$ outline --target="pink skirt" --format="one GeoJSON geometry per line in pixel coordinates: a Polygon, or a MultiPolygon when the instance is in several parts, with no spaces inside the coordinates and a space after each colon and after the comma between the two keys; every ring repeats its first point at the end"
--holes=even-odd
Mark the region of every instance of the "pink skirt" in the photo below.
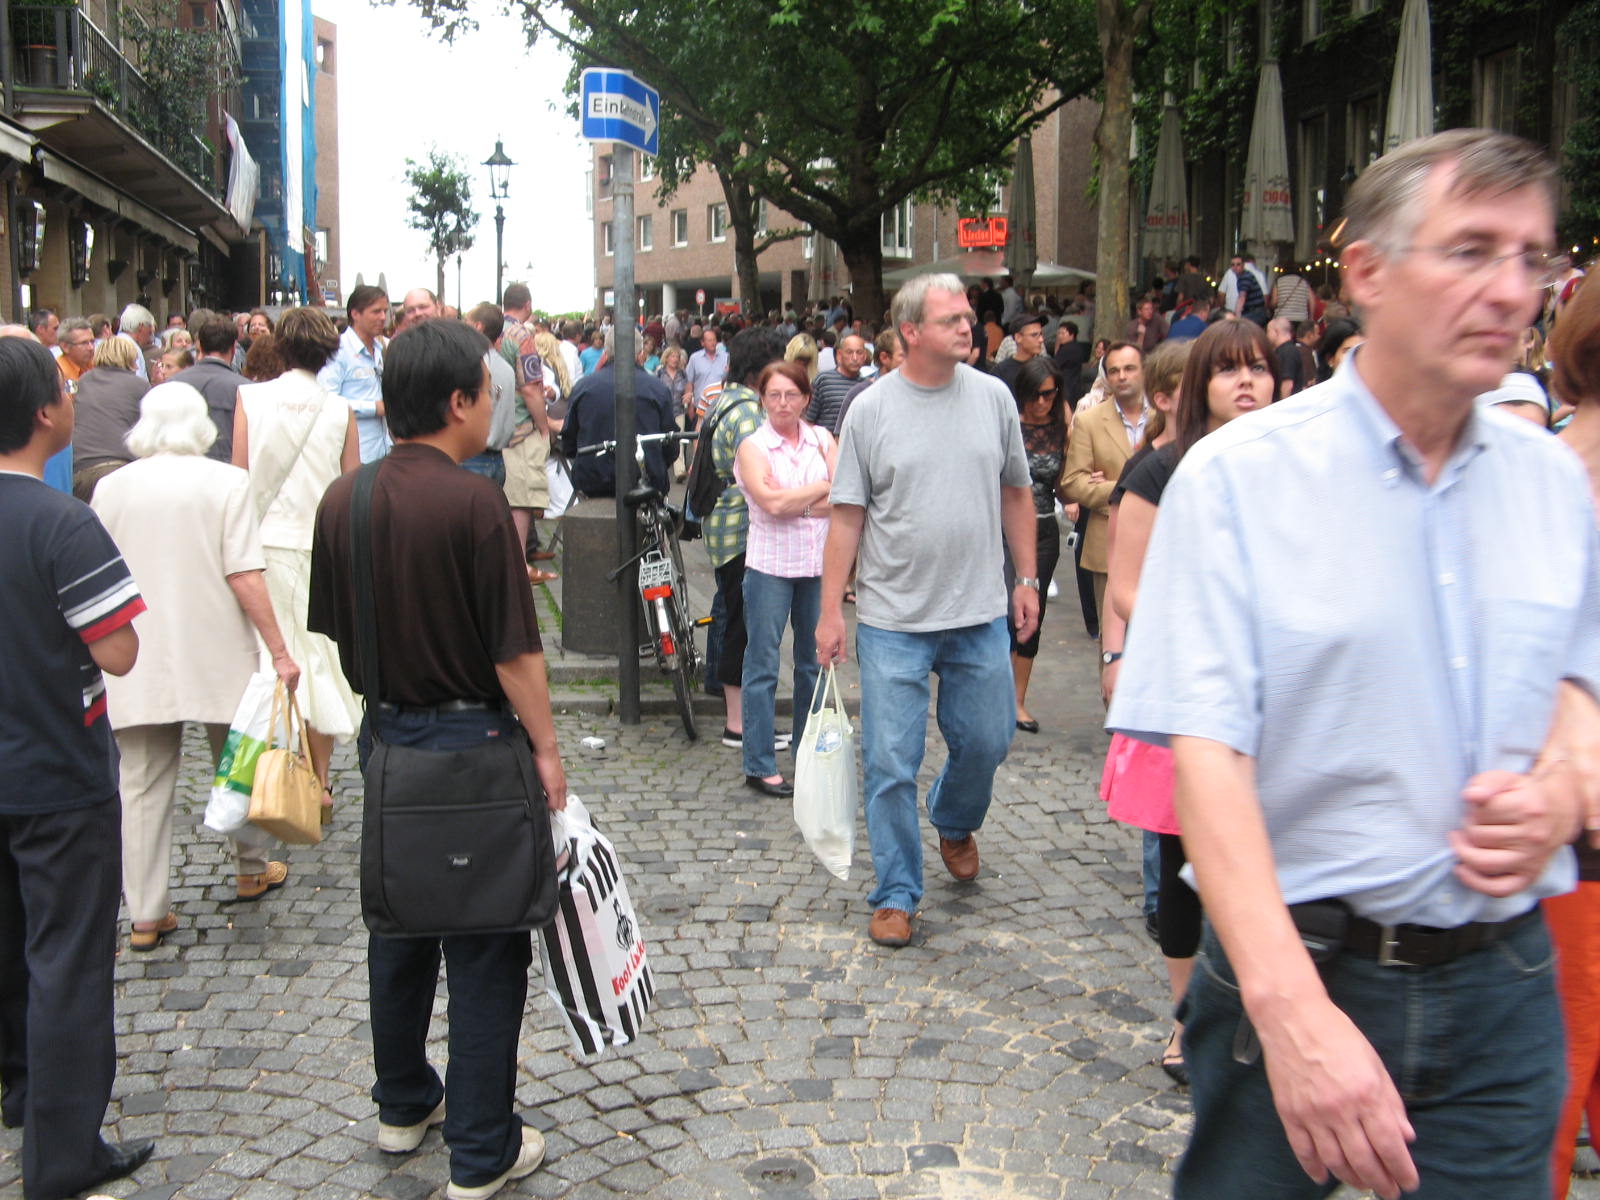
{"type": "Polygon", "coordinates": [[[1113,819],[1154,833],[1175,835],[1180,832],[1173,806],[1173,759],[1169,749],[1155,746],[1115,733],[1105,761],[1099,793],[1113,819]]]}

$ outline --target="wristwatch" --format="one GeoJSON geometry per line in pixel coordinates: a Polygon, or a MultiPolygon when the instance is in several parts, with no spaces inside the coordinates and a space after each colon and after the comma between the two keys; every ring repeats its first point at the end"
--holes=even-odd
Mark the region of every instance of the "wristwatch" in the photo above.
{"type": "Polygon", "coordinates": [[[1114,664],[1123,656],[1122,652],[1105,651],[1101,655],[1102,665],[1107,667],[1114,664]]]}
{"type": "Polygon", "coordinates": [[[1022,586],[1031,588],[1036,591],[1040,590],[1040,582],[1038,578],[1034,577],[1017,577],[1015,580],[1015,586],[1022,586]]]}

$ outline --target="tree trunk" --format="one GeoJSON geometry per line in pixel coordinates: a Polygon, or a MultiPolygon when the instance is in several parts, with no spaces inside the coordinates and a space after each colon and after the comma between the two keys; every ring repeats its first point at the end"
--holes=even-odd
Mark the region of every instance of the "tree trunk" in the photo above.
{"type": "Polygon", "coordinates": [[[1094,137],[1099,170],[1096,308],[1093,338],[1120,339],[1129,315],[1127,266],[1129,251],[1129,208],[1133,54],[1139,29],[1149,13],[1146,3],[1130,6],[1127,0],[1097,0],[1097,14],[1104,69],[1104,98],[1094,137]]]}
{"type": "Polygon", "coordinates": [[[736,281],[741,310],[748,316],[755,317],[760,315],[762,308],[760,289],[758,257],[756,246],[759,201],[748,187],[733,181],[731,170],[719,165],[716,170],[728,206],[729,222],[734,236],[736,281]]]}
{"type": "Polygon", "coordinates": [[[444,304],[445,288],[445,266],[446,256],[440,252],[436,257],[436,288],[435,295],[441,312],[444,304]]]}
{"type": "MultiPolygon", "coordinates": [[[[864,230],[851,230],[834,239],[849,271],[851,283],[850,298],[856,317],[866,322],[878,322],[883,319],[887,307],[882,279],[883,255],[879,231],[875,223],[864,230]]],[[[818,230],[827,236],[828,231],[818,230]]]]}

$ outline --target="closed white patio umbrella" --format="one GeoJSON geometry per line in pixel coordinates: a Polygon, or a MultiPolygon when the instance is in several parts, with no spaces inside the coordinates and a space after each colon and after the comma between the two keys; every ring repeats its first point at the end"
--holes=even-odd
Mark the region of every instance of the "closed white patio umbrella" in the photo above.
{"type": "Polygon", "coordinates": [[[1244,204],[1241,225],[1241,239],[1258,256],[1269,262],[1276,260],[1276,245],[1295,241],[1279,66],[1274,60],[1262,64],[1246,163],[1244,204]]]}
{"type": "Polygon", "coordinates": [[[1434,131],[1430,16],[1428,0],[1406,0],[1389,95],[1384,147],[1387,152],[1408,141],[1431,135],[1434,131]]]}
{"type": "Polygon", "coordinates": [[[1181,117],[1175,104],[1168,104],[1163,111],[1154,170],[1145,220],[1144,253],[1150,258],[1179,260],[1188,252],[1189,218],[1181,133],[1181,117]]]}

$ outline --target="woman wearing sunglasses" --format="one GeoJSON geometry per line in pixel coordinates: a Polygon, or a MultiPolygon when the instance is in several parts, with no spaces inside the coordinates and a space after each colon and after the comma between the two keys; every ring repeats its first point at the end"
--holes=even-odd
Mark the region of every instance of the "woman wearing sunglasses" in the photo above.
{"type": "MultiPolygon", "coordinates": [[[[1060,554],[1060,534],[1054,511],[1058,497],[1065,501],[1061,488],[1067,439],[1066,408],[1061,374],[1049,357],[1037,355],[1027,360],[1017,371],[1014,388],[1029,466],[1037,521],[1037,573],[1039,581],[1040,627],[1043,621],[1050,581],[1060,554]]],[[[1037,733],[1040,725],[1028,712],[1025,701],[1034,659],[1040,645],[1040,631],[1037,627],[1029,639],[1019,642],[1011,625],[1011,650],[1016,696],[1016,726],[1022,732],[1037,733]]],[[[1015,575],[1008,552],[1005,564],[1008,595],[1015,575]]],[[[1069,518],[1076,519],[1075,505],[1069,507],[1069,518]]]]}

